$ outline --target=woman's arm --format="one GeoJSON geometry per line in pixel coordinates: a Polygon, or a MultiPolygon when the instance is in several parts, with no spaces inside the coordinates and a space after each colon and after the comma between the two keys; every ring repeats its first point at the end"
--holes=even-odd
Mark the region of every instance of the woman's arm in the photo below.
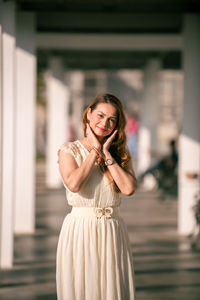
{"type": "MultiPolygon", "coordinates": [[[[115,163],[109,166],[110,165],[107,166],[113,178],[113,179],[120,190],[123,194],[128,196],[134,193],[137,187],[137,180],[133,169],[131,160],[130,160],[126,169],[124,169],[115,162],[115,163]]],[[[109,151],[104,151],[104,156],[105,161],[108,159],[113,159],[109,151]]]]}
{"type": "MultiPolygon", "coordinates": [[[[107,166],[113,178],[113,179],[121,192],[125,195],[130,195],[134,193],[137,187],[137,182],[134,171],[133,169],[131,160],[130,160],[126,169],[123,168],[115,162],[115,163],[109,166],[110,165],[107,166]]],[[[109,151],[110,146],[117,132],[117,130],[115,130],[111,136],[107,139],[103,145],[103,153],[105,162],[108,159],[113,159],[110,152],[109,151]]]]}
{"type": "Polygon", "coordinates": [[[89,124],[87,124],[87,138],[90,146],[93,147],[86,159],[81,165],[79,168],[78,166],[75,159],[74,158],[71,154],[60,151],[59,152],[59,167],[61,175],[66,186],[73,192],[77,192],[79,191],[81,186],[86,180],[90,174],[93,167],[97,158],[99,157],[98,151],[101,147],[100,143],[99,142],[94,135],[91,130],[89,124]]]}
{"type": "Polygon", "coordinates": [[[95,162],[97,157],[96,152],[94,149],[92,149],[86,159],[81,165],[79,168],[74,158],[71,154],[67,153],[64,152],[60,150],[58,156],[59,154],[59,169],[62,177],[65,184],[69,189],[70,191],[74,192],[78,192],[81,186],[86,180],[90,174],[95,162]]]}

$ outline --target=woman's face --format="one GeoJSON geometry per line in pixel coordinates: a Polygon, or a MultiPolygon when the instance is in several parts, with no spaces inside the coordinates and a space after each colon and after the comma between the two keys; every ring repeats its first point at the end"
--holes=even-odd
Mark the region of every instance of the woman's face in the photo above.
{"type": "Polygon", "coordinates": [[[97,136],[102,138],[107,136],[113,131],[116,126],[117,120],[117,113],[116,109],[112,104],[106,103],[99,103],[96,108],[92,111],[89,109],[87,114],[87,118],[89,122],[89,124],[91,128],[96,135],[97,136]]]}

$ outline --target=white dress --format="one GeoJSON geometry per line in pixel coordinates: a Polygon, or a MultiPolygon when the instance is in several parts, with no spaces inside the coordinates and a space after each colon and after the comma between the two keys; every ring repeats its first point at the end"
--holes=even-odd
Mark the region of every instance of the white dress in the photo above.
{"type": "MultiPolygon", "coordinates": [[[[57,293],[58,300],[135,300],[134,283],[134,275],[132,257],[126,226],[120,215],[119,208],[121,202],[119,193],[114,192],[110,186],[106,177],[102,172],[96,163],[91,174],[78,193],[74,193],[68,190],[65,185],[68,203],[72,206],[72,210],[65,218],[60,232],[57,250],[57,264],[56,271],[57,293]]],[[[73,154],[79,167],[89,153],[87,149],[86,149],[79,140],[62,145],[58,150],[73,154]]]]}

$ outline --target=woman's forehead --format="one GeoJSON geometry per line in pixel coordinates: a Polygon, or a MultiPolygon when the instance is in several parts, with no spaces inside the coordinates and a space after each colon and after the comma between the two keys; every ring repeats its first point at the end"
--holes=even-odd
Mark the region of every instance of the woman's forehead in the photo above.
{"type": "Polygon", "coordinates": [[[117,115],[117,111],[115,107],[116,106],[111,105],[113,104],[107,103],[98,103],[97,107],[96,105],[96,110],[99,111],[100,111],[107,115],[109,115],[107,114],[115,116],[117,115]]]}

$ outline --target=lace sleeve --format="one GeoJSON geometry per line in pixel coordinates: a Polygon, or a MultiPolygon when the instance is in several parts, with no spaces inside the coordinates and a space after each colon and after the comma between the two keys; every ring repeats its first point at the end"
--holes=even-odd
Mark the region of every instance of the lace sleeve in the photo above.
{"type": "Polygon", "coordinates": [[[64,143],[58,150],[57,155],[58,153],[58,161],[57,161],[59,164],[59,155],[60,151],[63,151],[64,153],[68,153],[72,155],[76,160],[78,159],[79,161],[80,155],[80,151],[76,144],[72,142],[67,142],[69,143],[64,143]]]}

